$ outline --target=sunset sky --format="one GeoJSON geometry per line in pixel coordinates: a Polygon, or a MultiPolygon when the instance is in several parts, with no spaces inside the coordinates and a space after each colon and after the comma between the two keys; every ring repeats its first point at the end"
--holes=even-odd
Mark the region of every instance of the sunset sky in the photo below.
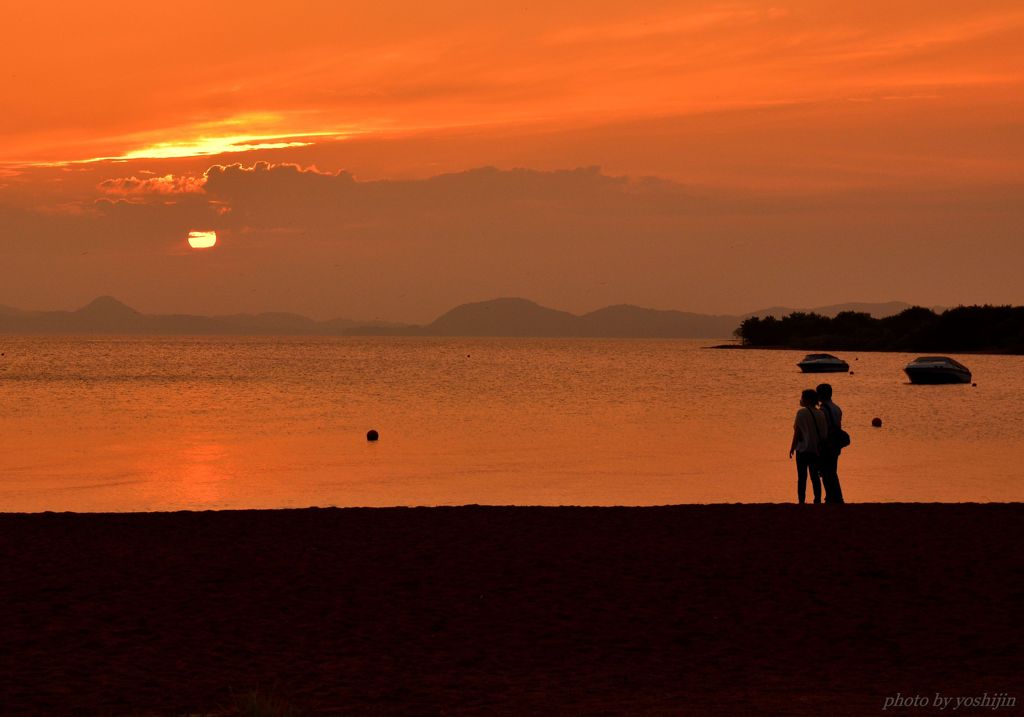
{"type": "Polygon", "coordinates": [[[146,312],[297,311],[311,316],[424,321],[461,302],[520,295],[557,308],[581,312],[614,303],[732,314],[778,304],[798,306],[897,299],[926,304],[1024,303],[1024,10],[1019,0],[975,2],[657,2],[300,2],[57,3],[6,4],[0,111],[0,304],[36,309],[73,308],[108,293],[146,312]],[[189,232],[217,231],[216,247],[190,249],[189,232]]]}

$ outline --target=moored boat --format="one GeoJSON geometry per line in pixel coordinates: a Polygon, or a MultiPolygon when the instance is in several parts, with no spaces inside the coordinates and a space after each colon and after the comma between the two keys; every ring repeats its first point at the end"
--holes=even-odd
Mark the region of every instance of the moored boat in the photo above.
{"type": "Polygon", "coordinates": [[[903,369],[913,384],[947,384],[970,383],[972,378],[971,372],[967,367],[953,359],[943,356],[927,356],[914,359],[903,369]]]}
{"type": "Polygon", "coordinates": [[[830,354],[821,353],[807,354],[797,365],[805,373],[821,373],[846,372],[850,369],[848,363],[830,354]]]}

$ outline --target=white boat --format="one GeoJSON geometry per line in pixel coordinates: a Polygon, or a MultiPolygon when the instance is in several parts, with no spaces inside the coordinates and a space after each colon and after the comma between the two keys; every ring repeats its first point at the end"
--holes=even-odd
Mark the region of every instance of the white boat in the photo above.
{"type": "Polygon", "coordinates": [[[940,356],[927,356],[914,359],[903,369],[913,384],[937,384],[970,383],[972,378],[971,371],[962,364],[948,357],[940,356]]]}
{"type": "Polygon", "coordinates": [[[830,354],[821,353],[807,354],[797,365],[805,373],[821,373],[846,372],[850,369],[848,363],[830,354]]]}

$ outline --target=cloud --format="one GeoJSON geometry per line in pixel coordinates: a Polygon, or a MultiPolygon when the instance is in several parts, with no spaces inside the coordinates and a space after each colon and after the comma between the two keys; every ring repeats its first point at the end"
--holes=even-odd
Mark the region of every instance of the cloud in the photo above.
{"type": "Polygon", "coordinates": [[[206,177],[178,176],[168,174],[161,177],[154,177],[141,179],[134,176],[128,177],[107,179],[99,183],[98,188],[103,194],[118,196],[159,195],[174,195],[196,193],[202,192],[206,177]]]}
{"type": "Polygon", "coordinates": [[[419,179],[358,181],[351,173],[289,163],[258,162],[248,166],[238,163],[212,166],[200,175],[114,178],[98,183],[103,197],[87,204],[107,217],[115,215],[141,232],[143,217],[161,217],[159,224],[183,227],[201,220],[219,230],[236,232],[241,236],[311,237],[326,240],[364,239],[439,242],[468,233],[501,238],[513,247],[551,233],[567,236],[605,235],[611,227],[625,237],[652,231],[670,231],[695,221],[729,221],[739,217],[785,215],[854,210],[876,213],[936,210],[951,206],[999,209],[1016,187],[994,183],[973,187],[857,187],[839,191],[767,192],[690,186],[663,178],[610,175],[595,167],[555,170],[478,168],[419,179]]]}
{"type": "Polygon", "coordinates": [[[679,184],[648,179],[636,180],[603,174],[598,167],[548,171],[486,167],[415,180],[384,180],[359,182],[347,172],[328,173],[291,164],[262,163],[249,167],[238,164],[212,166],[205,174],[204,192],[211,198],[231,206],[236,217],[272,224],[313,225],[336,220],[406,223],[424,215],[485,218],[488,222],[504,221],[511,215],[527,213],[542,217],[561,212],[605,214],[646,203],[649,210],[655,208],[650,200],[657,200],[665,210],[672,204],[664,201],[668,192],[677,202],[686,200],[679,184]]]}
{"type": "Polygon", "coordinates": [[[288,310],[320,316],[372,316],[415,321],[429,320],[457,303],[515,294],[577,311],[620,302],[711,312],[738,312],[762,305],[892,299],[891,286],[901,286],[900,298],[934,304],[976,300],[1020,301],[1017,281],[1007,277],[1020,263],[1019,229],[1023,217],[1018,186],[888,187],[826,193],[770,195],[695,187],[664,179],[612,175],[594,167],[558,170],[478,168],[420,179],[359,181],[349,173],[267,162],[211,166],[192,174],[132,175],[108,183],[92,181],[87,213],[48,213],[0,206],[0,305],[78,306],[98,294],[112,293],[148,311],[228,312],[242,310],[288,310]],[[189,230],[216,230],[218,246],[200,256],[186,245],[189,230]],[[827,282],[817,280],[824,265],[836,274],[827,282]]]}

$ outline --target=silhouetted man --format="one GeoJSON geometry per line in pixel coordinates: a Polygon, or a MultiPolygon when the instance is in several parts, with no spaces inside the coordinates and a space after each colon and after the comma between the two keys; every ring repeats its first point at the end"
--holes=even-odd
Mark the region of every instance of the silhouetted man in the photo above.
{"type": "Polygon", "coordinates": [[[805,504],[806,483],[809,476],[812,484],[814,503],[818,505],[821,501],[821,485],[819,463],[819,452],[826,447],[822,439],[827,437],[827,420],[816,406],[818,402],[816,390],[807,388],[801,392],[800,405],[794,420],[794,431],[789,450],[789,458],[796,456],[798,479],[797,488],[799,504],[805,504]]]}
{"type": "Polygon", "coordinates": [[[828,433],[831,450],[827,455],[820,456],[820,465],[821,481],[825,491],[825,503],[844,503],[843,497],[837,470],[837,465],[841,449],[837,439],[839,431],[842,426],[842,409],[832,401],[832,388],[830,384],[824,382],[815,388],[822,412],[824,413],[828,424],[828,433]]]}

